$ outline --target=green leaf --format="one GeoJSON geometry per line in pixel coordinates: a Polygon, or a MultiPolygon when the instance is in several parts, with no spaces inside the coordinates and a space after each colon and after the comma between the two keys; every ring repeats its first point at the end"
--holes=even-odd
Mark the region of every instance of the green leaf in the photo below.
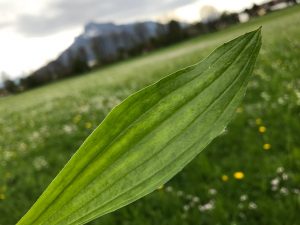
{"type": "Polygon", "coordinates": [[[130,96],[112,110],[102,123],[92,133],[23,218],[19,221],[17,225],[72,225],[83,224],[126,205],[146,195],[169,180],[187,164],[217,136],[222,132],[233,116],[245,93],[247,84],[255,63],[261,44],[260,28],[237,38],[225,44],[218,48],[202,62],[174,73],[130,96]]]}

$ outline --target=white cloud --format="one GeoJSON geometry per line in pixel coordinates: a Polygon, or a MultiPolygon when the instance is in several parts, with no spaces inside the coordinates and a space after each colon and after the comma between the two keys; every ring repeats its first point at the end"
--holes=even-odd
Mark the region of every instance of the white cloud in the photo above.
{"type": "Polygon", "coordinates": [[[36,69],[51,59],[54,59],[57,55],[68,47],[72,42],[75,36],[79,34],[80,29],[73,29],[62,32],[52,35],[44,37],[34,37],[28,38],[16,33],[12,29],[6,28],[8,29],[0,30],[0,72],[2,70],[8,73],[10,76],[15,77],[19,76],[23,73],[27,73],[31,71],[36,69]]]}

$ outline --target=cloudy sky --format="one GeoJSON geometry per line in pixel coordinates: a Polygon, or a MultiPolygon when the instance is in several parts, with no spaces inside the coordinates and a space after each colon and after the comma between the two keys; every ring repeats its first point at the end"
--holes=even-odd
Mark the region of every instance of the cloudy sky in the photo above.
{"type": "Polygon", "coordinates": [[[75,37],[82,31],[84,24],[91,21],[104,22],[112,21],[118,23],[123,23],[146,20],[157,20],[162,21],[170,18],[174,18],[189,22],[199,20],[201,6],[210,5],[221,11],[238,11],[250,6],[254,3],[259,3],[266,0],[0,0],[0,74],[3,70],[12,77],[16,77],[36,69],[54,58],[71,44],[75,37]]]}

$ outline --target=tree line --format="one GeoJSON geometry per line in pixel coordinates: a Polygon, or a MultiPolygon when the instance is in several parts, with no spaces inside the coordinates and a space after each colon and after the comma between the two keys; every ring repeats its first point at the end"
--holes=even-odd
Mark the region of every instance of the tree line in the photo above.
{"type": "Polygon", "coordinates": [[[183,24],[173,19],[166,24],[155,23],[155,32],[149,35],[149,30],[145,23],[137,23],[132,26],[133,30],[131,33],[124,31],[117,33],[112,32],[105,36],[101,35],[95,36],[88,40],[88,51],[84,46],[80,46],[74,51],[66,51],[56,59],[26,77],[21,78],[18,82],[11,81],[6,75],[3,79],[3,88],[0,89],[0,96],[10,93],[16,93],[44,85],[54,81],[74,76],[85,73],[96,68],[100,68],[115,62],[137,56],[143,53],[147,52],[176,43],[197,36],[218,31],[234,24],[240,23],[240,17],[241,13],[245,14],[250,18],[257,17],[272,11],[273,6],[281,2],[285,2],[291,5],[298,3],[294,0],[277,0],[259,5],[255,5],[251,8],[247,9],[240,13],[223,13],[217,18],[209,21],[190,24],[183,24]]]}

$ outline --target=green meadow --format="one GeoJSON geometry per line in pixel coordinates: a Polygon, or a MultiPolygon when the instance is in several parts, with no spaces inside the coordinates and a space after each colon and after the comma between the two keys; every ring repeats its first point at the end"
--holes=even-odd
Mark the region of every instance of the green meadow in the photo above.
{"type": "Polygon", "coordinates": [[[166,184],[142,199],[128,206],[89,223],[96,225],[203,225],[207,224],[222,225],[261,225],[296,225],[300,223],[300,48],[300,6],[290,8],[234,26],[222,31],[192,39],[185,42],[106,67],[74,78],[68,79],[16,95],[0,99],[0,225],[14,225],[30,207],[85,139],[99,124],[114,107],[130,94],[177,70],[198,62],[219,45],[237,36],[262,26],[263,45],[243,103],[237,110],[235,117],[225,131],[182,171],[166,184]]]}

